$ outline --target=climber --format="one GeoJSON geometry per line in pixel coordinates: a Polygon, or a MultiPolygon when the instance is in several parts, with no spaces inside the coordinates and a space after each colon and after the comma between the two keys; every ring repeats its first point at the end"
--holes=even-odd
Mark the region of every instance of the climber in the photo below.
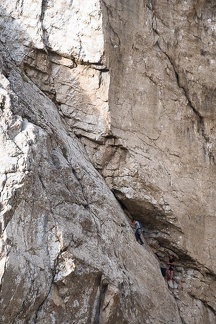
{"type": "Polygon", "coordinates": [[[142,240],[140,234],[141,236],[142,230],[142,224],[140,222],[133,219],[131,223],[132,227],[135,227],[135,236],[138,243],[139,241],[142,246],[145,243],[142,240]]]}
{"type": "Polygon", "coordinates": [[[169,258],[168,266],[167,275],[167,281],[170,280],[174,281],[173,280],[174,272],[174,263],[175,265],[174,261],[175,263],[174,255],[170,255],[169,258]]]}

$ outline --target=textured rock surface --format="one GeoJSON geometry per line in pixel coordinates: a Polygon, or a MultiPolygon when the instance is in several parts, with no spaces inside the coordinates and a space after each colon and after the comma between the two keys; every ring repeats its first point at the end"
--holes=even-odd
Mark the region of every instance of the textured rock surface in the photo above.
{"type": "Polygon", "coordinates": [[[2,323],[189,323],[211,324],[216,322],[215,278],[216,274],[215,203],[215,74],[215,7],[213,1],[140,1],[136,4],[132,0],[74,1],[38,1],[32,3],[26,1],[5,1],[0,6],[0,64],[2,72],[0,80],[1,222],[1,256],[0,265],[1,299],[0,315],[2,323]],[[171,293],[166,286],[153,252],[165,259],[170,252],[175,254],[177,261],[175,277],[179,287],[171,293]],[[128,224],[128,216],[139,218],[145,226],[145,237],[152,249],[138,245],[128,224]]]}
{"type": "Polygon", "coordinates": [[[129,151],[125,158],[120,158],[126,176],[122,178],[123,172],[116,167],[115,172],[116,177],[110,177],[110,170],[113,166],[112,160],[103,170],[103,175],[109,178],[110,185],[130,212],[141,217],[150,231],[150,236],[156,236],[159,245],[157,249],[169,248],[176,253],[183,270],[179,277],[182,288],[176,297],[181,299],[180,306],[182,316],[187,323],[202,322],[215,322],[215,300],[212,293],[215,282],[215,237],[213,233],[215,228],[215,120],[214,93],[214,68],[215,62],[212,56],[214,52],[214,36],[215,32],[214,3],[188,1],[183,3],[160,1],[153,1],[133,7],[131,3],[107,1],[104,2],[108,15],[104,25],[111,25],[118,36],[114,40],[107,34],[111,74],[110,95],[110,106],[113,135],[121,138],[123,144],[129,151]],[[111,18],[109,12],[111,5],[116,9],[111,18]],[[131,168],[132,161],[136,161],[136,165],[131,168]],[[193,275],[192,282],[189,273],[193,275]],[[195,280],[199,288],[196,288],[195,280]]]}
{"type": "Polygon", "coordinates": [[[145,322],[158,322],[161,318],[165,321],[167,317],[165,310],[170,314],[168,318],[171,324],[173,318],[180,323],[176,306],[173,298],[163,282],[157,260],[148,249],[137,244],[121,208],[99,174],[91,165],[76,139],[69,136],[61,121],[57,110],[50,100],[43,95],[30,81],[23,81],[15,69],[10,74],[11,87],[5,77],[1,76],[1,123],[2,145],[8,149],[1,158],[1,174],[2,180],[1,201],[2,205],[1,218],[2,227],[1,246],[1,309],[0,314],[2,323],[49,323],[53,322],[62,323],[74,322],[79,323],[112,323],[145,322]],[[157,305],[158,294],[166,297],[157,305]],[[156,282],[158,289],[153,289],[156,282]],[[20,116],[27,114],[25,119],[20,116]]]}
{"type": "Polygon", "coordinates": [[[106,31],[113,30],[113,34],[106,33],[109,64],[111,77],[109,102],[113,135],[120,138],[128,153],[120,154],[119,150],[103,169],[102,174],[130,213],[141,218],[149,230],[150,242],[156,237],[158,243],[156,250],[164,253],[163,249],[167,248],[175,252],[180,266],[179,281],[181,287],[176,297],[182,301],[179,303],[182,317],[186,323],[215,323],[215,300],[214,296],[215,274],[215,250],[216,242],[214,233],[216,224],[215,215],[215,137],[214,76],[215,62],[214,58],[215,16],[214,2],[194,1],[179,2],[175,1],[150,1],[134,6],[132,2],[104,1],[104,9],[107,14],[105,21],[106,31]],[[113,14],[108,14],[111,9],[113,14]]]}

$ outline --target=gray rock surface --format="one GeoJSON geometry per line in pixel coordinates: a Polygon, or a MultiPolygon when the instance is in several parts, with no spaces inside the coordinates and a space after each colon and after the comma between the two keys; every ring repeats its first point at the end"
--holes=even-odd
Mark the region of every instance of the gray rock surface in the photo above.
{"type": "Polygon", "coordinates": [[[213,324],[216,320],[215,279],[216,273],[215,200],[215,72],[215,7],[213,1],[138,1],[95,0],[91,1],[10,1],[6,0],[0,6],[0,137],[1,234],[0,243],[0,313],[1,323],[74,323],[78,324],[133,323],[168,323],[213,324]],[[176,257],[175,278],[179,289],[169,289],[161,275],[158,259],[167,259],[171,252],[176,257]],[[129,221],[133,217],[142,221],[145,231],[145,243],[142,247],[136,242],[129,221]]]}

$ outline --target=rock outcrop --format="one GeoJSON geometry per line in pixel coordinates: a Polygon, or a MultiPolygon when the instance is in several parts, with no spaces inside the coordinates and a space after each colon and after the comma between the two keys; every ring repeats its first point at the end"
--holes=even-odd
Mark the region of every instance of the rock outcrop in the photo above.
{"type": "Polygon", "coordinates": [[[75,323],[79,324],[132,323],[188,323],[211,324],[216,322],[216,304],[215,211],[215,109],[214,105],[215,35],[215,6],[213,1],[140,1],[136,4],[132,1],[103,0],[85,1],[11,1],[6,0],[0,7],[0,69],[0,144],[1,214],[0,287],[1,291],[0,308],[1,323],[75,323]],[[161,274],[158,259],[166,259],[171,252],[176,257],[175,278],[179,289],[169,289],[161,274]],[[132,217],[140,220],[144,225],[146,242],[142,247],[136,242],[129,222],[132,217]]]}

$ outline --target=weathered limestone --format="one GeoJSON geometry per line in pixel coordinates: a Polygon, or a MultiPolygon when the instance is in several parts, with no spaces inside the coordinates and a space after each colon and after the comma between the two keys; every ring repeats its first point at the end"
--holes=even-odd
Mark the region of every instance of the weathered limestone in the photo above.
{"type": "MultiPolygon", "coordinates": [[[[211,0],[207,5],[202,0],[197,5],[193,0],[185,3],[150,1],[134,6],[131,2],[103,1],[106,14],[104,22],[105,31],[114,30],[110,35],[107,31],[107,41],[108,65],[111,75],[109,98],[112,129],[113,135],[121,139],[123,147],[127,148],[128,153],[120,154],[119,149],[103,169],[102,173],[107,179],[110,186],[132,215],[139,217],[145,222],[151,237],[155,237],[159,243],[158,249],[163,255],[165,247],[176,253],[179,265],[191,268],[192,273],[200,271],[203,281],[202,294],[189,289],[182,284],[183,291],[193,296],[191,303],[185,295],[180,297],[183,303],[188,300],[188,313],[181,303],[181,313],[186,323],[194,323],[199,316],[200,323],[215,322],[215,308],[209,301],[215,299],[206,295],[205,286],[214,286],[215,278],[215,250],[216,242],[214,233],[215,227],[215,138],[214,75],[214,60],[212,56],[214,52],[214,4],[211,0]],[[196,307],[193,298],[203,305],[196,307]],[[113,40],[112,34],[117,35],[113,40]],[[111,9],[113,14],[108,14],[111,9]]],[[[185,274],[184,269],[179,278],[180,284],[185,274]]]]}
{"type": "Polygon", "coordinates": [[[96,0],[89,2],[85,1],[84,3],[79,0],[72,1],[68,0],[62,1],[49,1],[44,6],[43,11],[43,19],[42,23],[46,44],[52,51],[71,57],[71,56],[81,61],[95,63],[100,63],[102,57],[104,53],[104,39],[102,27],[102,15],[100,7],[100,2],[96,0]]]}
{"type": "Polygon", "coordinates": [[[215,236],[215,109],[214,105],[215,61],[215,9],[213,1],[138,1],[115,0],[91,1],[39,1],[35,3],[5,1],[0,6],[0,67],[2,71],[0,82],[0,124],[1,245],[0,274],[1,287],[0,316],[3,323],[129,323],[189,323],[212,324],[216,321],[215,284],[216,267],[215,236]],[[170,293],[161,276],[158,261],[152,252],[163,258],[174,252],[177,261],[175,276],[179,288],[170,293]],[[145,238],[152,249],[140,247],[135,241],[126,216],[139,218],[145,226],[145,238]]]}
{"type": "Polygon", "coordinates": [[[157,260],[153,257],[152,253],[137,244],[123,212],[101,177],[93,168],[74,137],[69,137],[53,104],[29,81],[23,80],[14,69],[9,77],[14,93],[10,89],[7,81],[2,75],[1,90],[6,99],[2,101],[2,120],[7,127],[2,126],[5,136],[2,143],[7,146],[6,141],[19,144],[20,156],[11,149],[2,159],[2,172],[7,178],[12,166],[15,173],[23,172],[23,177],[14,179],[12,184],[6,178],[1,198],[3,204],[4,192],[10,193],[10,203],[13,208],[6,223],[7,210],[2,210],[1,263],[1,309],[0,314],[2,323],[49,323],[53,321],[64,323],[72,320],[78,323],[142,322],[148,320],[155,323],[161,319],[170,321],[174,318],[176,323],[181,323],[175,303],[161,276],[157,260]],[[10,120],[19,120],[19,125],[11,138],[10,120]],[[157,306],[158,294],[165,296],[164,302],[157,306]],[[31,122],[18,118],[19,114],[27,114],[31,122]],[[151,289],[157,282],[157,290],[151,289]]]}

